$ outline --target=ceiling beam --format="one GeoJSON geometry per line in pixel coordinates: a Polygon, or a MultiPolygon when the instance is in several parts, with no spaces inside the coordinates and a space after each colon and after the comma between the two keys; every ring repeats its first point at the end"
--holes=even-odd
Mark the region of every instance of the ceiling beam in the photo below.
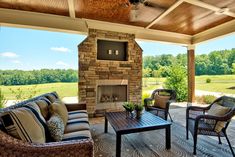
{"type": "Polygon", "coordinates": [[[75,13],[75,9],[74,0],[68,0],[69,12],[70,17],[75,19],[76,17],[75,13]]]}
{"type": "MultiPolygon", "coordinates": [[[[213,5],[206,3],[202,1],[196,0],[184,0],[184,1],[193,5],[194,5],[204,8],[211,10],[215,12],[217,12],[221,10],[222,8],[217,7],[213,5]]],[[[234,13],[230,11],[226,11],[221,14],[227,15],[233,17],[235,17],[235,13],[234,13]]]]}
{"type": "Polygon", "coordinates": [[[98,29],[103,30],[120,32],[129,33],[135,34],[137,39],[142,39],[156,41],[160,41],[179,44],[183,45],[187,45],[191,43],[191,36],[182,34],[163,31],[146,29],[142,27],[133,26],[127,25],[101,21],[85,19],[77,18],[74,19],[69,17],[48,14],[23,11],[8,9],[4,9],[0,8],[0,25],[4,26],[8,26],[28,28],[34,29],[54,31],[59,31],[71,33],[84,34],[88,34],[88,28],[98,29]]]}
{"type": "Polygon", "coordinates": [[[224,36],[235,32],[235,20],[234,20],[227,22],[218,26],[214,27],[210,29],[197,34],[192,36],[192,44],[196,44],[213,39],[215,39],[219,37],[223,37],[224,36]]]}
{"type": "Polygon", "coordinates": [[[88,30],[87,28],[84,20],[76,18],[77,19],[70,18],[70,17],[54,15],[50,14],[38,13],[25,11],[21,11],[10,9],[6,9],[0,8],[0,24],[3,26],[10,26],[28,28],[45,30],[54,31],[59,31],[71,33],[87,34],[88,30]]]}
{"type": "Polygon", "coordinates": [[[150,24],[147,25],[149,26],[144,27],[148,29],[163,18],[171,12],[177,7],[184,2],[184,0],[180,0],[175,3],[169,8],[159,16],[154,19],[150,24]]]}
{"type": "Polygon", "coordinates": [[[191,35],[188,35],[177,33],[163,31],[150,29],[146,29],[142,27],[134,26],[127,25],[114,23],[109,22],[97,21],[98,20],[83,19],[87,22],[88,28],[104,30],[111,31],[135,34],[135,35],[137,39],[141,39],[153,41],[158,41],[165,42],[174,43],[182,45],[186,45],[191,44],[191,35]]]}

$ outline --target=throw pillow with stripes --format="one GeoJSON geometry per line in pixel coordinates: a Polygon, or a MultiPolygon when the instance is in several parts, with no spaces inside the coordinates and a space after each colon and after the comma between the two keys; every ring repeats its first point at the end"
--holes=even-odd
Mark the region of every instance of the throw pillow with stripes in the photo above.
{"type": "Polygon", "coordinates": [[[49,133],[46,133],[45,129],[46,125],[40,118],[38,114],[35,110],[29,107],[22,107],[6,112],[1,115],[1,120],[8,134],[14,137],[22,140],[25,141],[33,143],[45,143],[46,141],[46,135],[49,133]]]}

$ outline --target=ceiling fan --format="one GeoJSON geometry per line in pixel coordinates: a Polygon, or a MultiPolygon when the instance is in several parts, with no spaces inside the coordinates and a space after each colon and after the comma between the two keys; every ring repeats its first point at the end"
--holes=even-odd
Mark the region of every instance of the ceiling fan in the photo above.
{"type": "Polygon", "coordinates": [[[131,5],[130,17],[130,21],[133,22],[141,21],[143,22],[148,21],[149,18],[154,17],[152,18],[156,17],[156,15],[160,14],[165,8],[157,4],[155,0],[129,0],[129,2],[131,5]]]}

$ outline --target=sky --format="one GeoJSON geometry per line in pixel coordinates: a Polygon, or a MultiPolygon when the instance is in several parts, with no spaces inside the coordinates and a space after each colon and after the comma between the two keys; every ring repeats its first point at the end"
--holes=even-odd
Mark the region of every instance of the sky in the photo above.
{"type": "MultiPolygon", "coordinates": [[[[87,37],[83,35],[44,31],[38,30],[18,28],[6,27],[0,27],[0,69],[3,70],[10,69],[31,70],[47,68],[48,69],[78,69],[78,54],[77,45],[83,41],[87,37]]],[[[143,56],[152,55],[171,54],[176,55],[180,53],[186,53],[187,51],[186,47],[181,46],[167,43],[152,42],[140,41],[138,40],[139,45],[143,48],[143,56]]],[[[196,46],[195,54],[207,54],[212,51],[219,50],[235,48],[235,34],[203,43],[196,46]]]]}

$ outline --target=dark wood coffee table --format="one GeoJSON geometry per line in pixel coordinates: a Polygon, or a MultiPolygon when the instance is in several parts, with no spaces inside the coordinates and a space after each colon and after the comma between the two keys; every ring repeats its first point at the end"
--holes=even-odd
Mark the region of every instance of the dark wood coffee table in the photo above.
{"type": "Polygon", "coordinates": [[[165,137],[166,145],[166,149],[170,149],[171,147],[171,123],[163,119],[148,112],[144,112],[141,117],[140,119],[132,118],[127,118],[126,116],[126,112],[107,112],[105,115],[105,125],[104,129],[106,134],[108,130],[108,122],[110,123],[116,133],[116,157],[120,157],[121,155],[121,135],[126,134],[141,132],[146,131],[161,129],[165,129],[165,133],[166,133],[165,137]]]}

